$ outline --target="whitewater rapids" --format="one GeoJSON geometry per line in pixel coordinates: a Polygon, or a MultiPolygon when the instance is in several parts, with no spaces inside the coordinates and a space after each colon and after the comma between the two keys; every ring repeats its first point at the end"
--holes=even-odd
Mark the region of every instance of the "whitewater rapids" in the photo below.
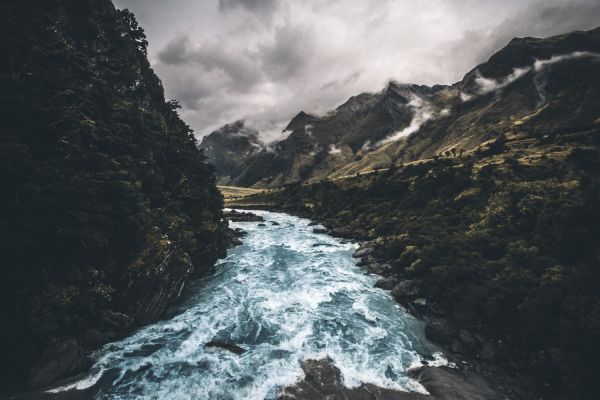
{"type": "Polygon", "coordinates": [[[252,211],[266,218],[264,228],[256,222],[230,223],[233,228],[242,228],[248,232],[241,245],[229,251],[228,256],[217,264],[215,274],[192,283],[186,290],[179,315],[143,328],[123,340],[106,345],[94,355],[94,366],[87,377],[71,385],[52,390],[56,392],[97,388],[96,399],[274,399],[282,387],[292,384],[304,376],[300,365],[303,360],[329,357],[341,371],[345,384],[351,387],[366,383],[394,389],[422,391],[422,387],[408,377],[406,371],[426,360],[443,363],[443,359],[423,337],[423,326],[396,303],[388,293],[372,287],[378,277],[364,274],[351,255],[358,245],[315,232],[307,220],[280,213],[252,211]],[[247,351],[240,355],[218,348],[208,348],[204,345],[213,339],[234,343],[247,351]]]}

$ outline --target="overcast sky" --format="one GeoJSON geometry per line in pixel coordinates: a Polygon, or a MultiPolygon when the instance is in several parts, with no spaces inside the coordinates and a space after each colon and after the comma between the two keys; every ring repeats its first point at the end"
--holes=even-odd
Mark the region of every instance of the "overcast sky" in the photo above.
{"type": "Polygon", "coordinates": [[[114,0],[118,8],[130,8],[148,35],[150,61],[164,84],[167,98],[179,100],[183,106],[182,115],[200,137],[229,122],[244,118],[272,138],[277,136],[291,118],[301,110],[311,113],[321,113],[331,109],[357,93],[380,91],[391,78],[403,83],[448,84],[460,80],[467,71],[490,56],[515,36],[547,36],[579,29],[589,29],[600,25],[600,0],[252,0],[114,0]]]}

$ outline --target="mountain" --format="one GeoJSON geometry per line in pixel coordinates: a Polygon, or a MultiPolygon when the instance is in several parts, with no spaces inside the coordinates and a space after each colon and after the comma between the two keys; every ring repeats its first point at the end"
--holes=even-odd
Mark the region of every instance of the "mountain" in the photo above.
{"type": "Polygon", "coordinates": [[[1,315],[0,350],[2,354],[0,390],[23,385],[26,376],[30,387],[39,387],[83,369],[87,363],[85,353],[118,338],[134,328],[158,319],[166,308],[178,298],[188,277],[209,273],[215,260],[226,252],[226,223],[222,218],[222,199],[215,185],[214,170],[197,146],[192,130],[178,117],[178,103],[165,101],[162,84],[147,62],[145,35],[130,12],[116,10],[110,0],[50,0],[46,1],[12,0],[0,4],[0,28],[2,35],[0,69],[0,107],[3,129],[0,141],[0,178],[2,185],[0,228],[3,263],[0,285],[1,315]]]}
{"type": "MultiPolygon", "coordinates": [[[[585,32],[576,32],[544,39],[532,38],[516,38],[485,62],[467,73],[461,81],[449,86],[437,85],[432,87],[391,82],[379,93],[364,93],[353,97],[333,111],[319,117],[301,112],[291,120],[286,129],[288,136],[264,149],[243,155],[235,163],[242,166],[240,175],[233,174],[231,167],[217,167],[217,176],[234,176],[227,183],[243,186],[273,187],[300,181],[307,182],[352,175],[389,167],[392,163],[409,162],[452,153],[470,151],[506,132],[523,132],[551,134],[561,129],[583,129],[597,123],[599,104],[597,95],[600,52],[600,28],[585,32]],[[565,103],[564,98],[574,99],[565,103]]],[[[215,154],[225,154],[229,149],[212,146],[211,151],[215,154]]]]}
{"type": "MultiPolygon", "coordinates": [[[[303,181],[284,169],[276,182],[297,180],[280,188],[230,200],[229,206],[266,207],[301,215],[322,223],[330,234],[362,241],[360,263],[367,272],[384,276],[375,286],[389,288],[392,295],[426,325],[425,334],[455,357],[458,365],[475,365],[493,376],[501,369],[514,377],[533,378],[530,386],[541,393],[534,398],[561,399],[600,399],[596,365],[600,352],[600,298],[598,294],[600,246],[600,28],[543,39],[517,38],[454,85],[428,88],[392,85],[383,92],[351,99],[345,108],[348,120],[366,121],[384,98],[398,99],[389,88],[410,102],[387,102],[388,106],[407,111],[408,119],[373,136],[343,135],[332,140],[357,159],[336,170],[317,170],[326,164],[320,162],[303,181]],[[361,140],[370,140],[369,145],[359,148],[361,140]]],[[[326,117],[298,118],[292,127],[293,133],[279,144],[304,139],[309,145],[328,138],[324,130],[310,140],[301,128],[309,123],[313,127],[335,118],[335,112],[326,117]]],[[[528,398],[509,383],[504,386],[514,391],[506,398],[528,398]]],[[[392,119],[374,118],[389,127],[392,119]]]]}
{"type": "Polygon", "coordinates": [[[244,161],[260,152],[264,147],[258,139],[258,131],[254,129],[246,127],[244,121],[241,120],[234,123],[225,125],[204,138],[202,142],[202,147],[211,164],[219,171],[227,171],[227,175],[220,174],[219,183],[223,185],[229,184],[237,177],[243,173],[243,169],[244,161]]]}

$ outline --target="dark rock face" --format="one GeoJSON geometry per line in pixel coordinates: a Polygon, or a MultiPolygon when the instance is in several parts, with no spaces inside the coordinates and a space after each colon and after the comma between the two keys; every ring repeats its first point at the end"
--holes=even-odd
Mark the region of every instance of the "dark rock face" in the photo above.
{"type": "Polygon", "coordinates": [[[324,228],[313,228],[313,233],[320,234],[326,234],[330,231],[328,229],[324,228]]]}
{"type": "Polygon", "coordinates": [[[38,364],[31,369],[29,377],[28,384],[31,389],[35,389],[43,387],[57,380],[77,373],[82,371],[89,366],[89,361],[83,348],[74,340],[67,340],[47,350],[38,364]]]}
{"type": "Polygon", "coordinates": [[[426,337],[430,340],[437,343],[449,344],[452,343],[457,333],[455,328],[451,324],[448,320],[441,318],[435,318],[427,323],[425,330],[426,337]]]}

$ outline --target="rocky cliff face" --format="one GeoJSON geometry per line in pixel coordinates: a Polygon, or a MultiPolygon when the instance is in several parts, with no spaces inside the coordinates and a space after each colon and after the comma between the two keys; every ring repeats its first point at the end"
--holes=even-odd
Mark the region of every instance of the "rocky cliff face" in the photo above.
{"type": "MultiPolygon", "coordinates": [[[[381,92],[373,94],[364,93],[353,97],[336,109],[322,116],[313,116],[302,112],[292,119],[286,130],[292,132],[287,138],[272,145],[270,153],[260,152],[241,156],[245,169],[231,183],[243,186],[275,186],[300,181],[317,181],[323,178],[337,178],[389,167],[393,163],[409,162],[468,151],[507,132],[532,132],[550,134],[563,130],[583,130],[598,122],[599,108],[597,71],[600,64],[600,28],[586,32],[577,32],[545,39],[529,38],[515,39],[488,60],[465,75],[462,81],[450,86],[437,85],[432,87],[391,83],[381,92]],[[265,164],[277,166],[269,169],[265,164]]],[[[218,175],[229,175],[230,168],[218,169],[218,175]]],[[[214,153],[224,152],[218,147],[212,147],[214,153]]]]}
{"type": "Polygon", "coordinates": [[[210,162],[219,171],[224,171],[219,176],[219,183],[225,185],[235,182],[244,171],[245,164],[246,160],[255,156],[266,148],[258,139],[258,131],[252,128],[246,127],[244,121],[239,120],[232,124],[226,125],[204,138],[202,142],[202,147],[210,162]]]}
{"type": "Polygon", "coordinates": [[[224,252],[226,224],[222,221],[222,199],[216,188],[213,169],[197,146],[191,129],[178,117],[176,102],[165,102],[162,85],[147,61],[145,35],[130,12],[116,10],[110,1],[52,0],[41,2],[14,0],[0,5],[2,38],[0,68],[0,107],[4,131],[0,141],[0,176],[3,183],[0,224],[3,267],[0,291],[3,328],[0,333],[2,387],[23,384],[31,365],[39,364],[29,372],[29,386],[38,387],[77,371],[86,365],[84,352],[116,338],[136,326],[156,320],[178,296],[190,275],[206,273],[224,252]]]}

